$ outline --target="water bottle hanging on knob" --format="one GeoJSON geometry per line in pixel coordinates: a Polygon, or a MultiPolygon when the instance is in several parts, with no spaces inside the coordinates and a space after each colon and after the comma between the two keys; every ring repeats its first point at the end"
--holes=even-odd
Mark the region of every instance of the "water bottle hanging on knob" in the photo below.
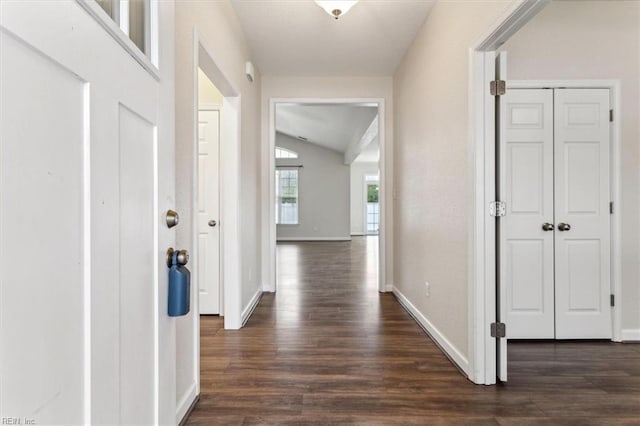
{"type": "Polygon", "coordinates": [[[181,316],[188,314],[190,309],[190,271],[184,266],[188,263],[189,257],[187,250],[175,250],[171,247],[167,252],[167,264],[169,268],[169,286],[168,309],[168,315],[172,317],[181,316]]]}

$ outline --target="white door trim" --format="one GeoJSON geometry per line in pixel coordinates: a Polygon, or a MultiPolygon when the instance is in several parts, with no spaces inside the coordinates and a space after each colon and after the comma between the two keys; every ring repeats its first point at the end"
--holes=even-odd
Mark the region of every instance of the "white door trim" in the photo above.
{"type": "Polygon", "coordinates": [[[495,200],[495,116],[494,99],[489,92],[489,81],[495,77],[495,50],[546,6],[551,0],[514,0],[504,13],[470,49],[469,100],[470,167],[472,171],[473,214],[470,218],[472,233],[468,260],[469,268],[469,339],[471,370],[469,379],[478,384],[496,384],[496,340],[489,335],[490,325],[496,319],[496,298],[495,291],[496,273],[495,268],[496,262],[495,219],[489,215],[489,203],[495,200]]]}
{"type": "Polygon", "coordinates": [[[267,232],[263,232],[263,258],[263,275],[264,279],[263,290],[267,292],[276,292],[276,233],[275,214],[273,206],[275,199],[275,183],[273,177],[275,173],[275,158],[273,154],[275,149],[275,108],[278,103],[344,104],[373,103],[378,104],[380,157],[379,161],[380,187],[379,199],[380,204],[379,261],[379,276],[378,291],[383,292],[391,291],[386,285],[386,274],[387,268],[391,270],[391,265],[387,264],[392,259],[392,255],[387,256],[385,249],[387,238],[392,238],[392,229],[386,225],[387,210],[392,210],[391,197],[387,197],[386,155],[385,126],[385,98],[269,98],[269,111],[268,130],[269,140],[268,149],[263,151],[262,165],[269,165],[263,168],[263,182],[267,182],[268,191],[264,191],[264,196],[269,197],[263,204],[267,211],[266,213],[268,226],[267,232]]]}
{"type": "Polygon", "coordinates": [[[612,308],[612,341],[622,342],[622,315],[621,302],[622,298],[621,243],[622,236],[621,231],[621,215],[620,211],[621,201],[621,108],[621,81],[617,79],[606,79],[604,80],[513,80],[507,82],[507,89],[549,88],[554,89],[562,88],[571,89],[608,89],[610,93],[610,105],[614,112],[614,119],[610,128],[610,199],[614,204],[614,210],[611,219],[611,292],[618,302],[612,308]]]}

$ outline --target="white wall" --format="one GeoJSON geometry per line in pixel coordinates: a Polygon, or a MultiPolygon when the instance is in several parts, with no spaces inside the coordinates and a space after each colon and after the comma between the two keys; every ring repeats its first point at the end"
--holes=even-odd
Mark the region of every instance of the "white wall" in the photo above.
{"type": "Polygon", "coordinates": [[[640,277],[639,273],[640,253],[639,223],[640,215],[638,185],[640,181],[640,137],[639,116],[640,84],[638,78],[640,74],[640,2],[634,1],[621,2],[601,1],[554,1],[507,42],[502,48],[508,52],[508,78],[512,80],[620,79],[622,87],[622,110],[616,112],[617,119],[622,121],[622,168],[621,172],[622,190],[622,278],[623,284],[622,295],[617,298],[623,309],[622,330],[634,330],[640,339],[640,277]]]}
{"type": "Polygon", "coordinates": [[[449,352],[457,354],[458,361],[468,372],[470,355],[468,314],[470,281],[469,276],[470,219],[472,203],[472,174],[469,135],[469,49],[505,11],[510,1],[459,1],[436,3],[394,76],[395,177],[397,196],[394,205],[395,228],[394,237],[395,256],[394,283],[397,289],[433,327],[433,331],[447,342],[449,352]],[[426,297],[425,280],[431,284],[430,296],[426,297]]]}
{"type": "Polygon", "coordinates": [[[377,175],[379,172],[379,167],[377,162],[373,163],[367,162],[353,162],[350,167],[350,185],[351,189],[350,200],[350,231],[351,235],[365,235],[366,231],[365,214],[366,210],[365,193],[365,175],[377,175]]]}
{"type": "MultiPolygon", "coordinates": [[[[240,251],[241,273],[240,282],[230,284],[241,288],[241,310],[247,306],[257,291],[261,291],[260,268],[260,246],[257,242],[260,236],[260,132],[259,124],[260,96],[260,76],[257,72],[253,84],[244,77],[245,62],[250,59],[250,52],[233,8],[228,1],[204,2],[176,2],[175,10],[176,131],[176,188],[177,208],[182,222],[177,227],[177,247],[193,252],[192,229],[192,201],[195,124],[194,107],[197,101],[194,91],[194,28],[197,32],[200,40],[213,55],[212,59],[230,85],[226,90],[233,90],[241,99],[241,132],[240,153],[242,165],[240,183],[240,251]]],[[[191,403],[184,400],[193,388],[198,374],[196,363],[198,354],[194,353],[194,325],[199,319],[193,317],[194,304],[192,300],[192,313],[177,320],[177,403],[191,403]]],[[[225,95],[225,89],[214,81],[225,95]]],[[[192,289],[193,297],[198,289],[192,289]]]]}
{"type": "MultiPolygon", "coordinates": [[[[391,77],[311,77],[263,76],[262,83],[261,117],[262,131],[263,158],[269,158],[269,114],[270,100],[276,98],[313,98],[334,99],[357,98],[380,98],[385,100],[385,116],[384,129],[385,133],[386,179],[389,185],[387,203],[384,207],[387,223],[393,224],[393,212],[391,198],[393,183],[393,90],[391,77]]],[[[388,237],[385,243],[386,261],[386,269],[384,282],[391,285],[393,276],[392,228],[388,226],[388,237]]],[[[268,230],[270,225],[268,217],[265,213],[262,220],[263,240],[263,270],[269,267],[269,241],[268,230]]],[[[268,186],[268,171],[263,171],[263,191],[262,208],[264,213],[270,204],[268,186]]]]}
{"type": "Polygon", "coordinates": [[[297,170],[299,174],[298,225],[277,225],[277,240],[349,240],[349,166],[345,165],[343,154],[308,142],[304,142],[280,133],[276,133],[276,146],[282,147],[298,153],[298,159],[276,159],[276,165],[304,165],[297,170]]]}

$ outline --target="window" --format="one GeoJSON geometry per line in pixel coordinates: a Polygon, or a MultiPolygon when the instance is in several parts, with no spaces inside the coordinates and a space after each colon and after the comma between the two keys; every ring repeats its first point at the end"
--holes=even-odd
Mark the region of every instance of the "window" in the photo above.
{"type": "Polygon", "coordinates": [[[150,38],[151,0],[94,0],[117,25],[120,29],[137,47],[145,56],[150,57],[150,38]]]}
{"type": "Polygon", "coordinates": [[[287,225],[298,224],[298,169],[286,168],[276,169],[276,224],[287,225]]]}
{"type": "Polygon", "coordinates": [[[275,158],[278,159],[283,159],[298,158],[298,154],[296,152],[282,148],[278,147],[276,147],[275,152],[275,158]]]}
{"type": "Polygon", "coordinates": [[[366,227],[367,234],[371,234],[374,235],[379,233],[379,187],[378,183],[367,182],[366,189],[367,187],[367,216],[366,227]]]}

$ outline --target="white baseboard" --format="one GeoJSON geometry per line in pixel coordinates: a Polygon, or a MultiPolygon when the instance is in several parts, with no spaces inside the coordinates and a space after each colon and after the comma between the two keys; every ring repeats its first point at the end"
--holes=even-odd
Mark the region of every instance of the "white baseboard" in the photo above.
{"type": "Polygon", "coordinates": [[[351,236],[365,236],[366,234],[362,232],[351,232],[351,236]]]}
{"type": "Polygon", "coordinates": [[[621,333],[621,339],[623,342],[630,341],[640,341],[640,329],[623,329],[621,333]]]}
{"type": "Polygon", "coordinates": [[[189,412],[196,401],[198,397],[197,390],[197,386],[195,381],[184,394],[180,399],[177,405],[176,422],[179,425],[185,418],[185,417],[189,412]]]}
{"type": "Polygon", "coordinates": [[[393,292],[394,290],[394,285],[392,284],[386,284],[385,287],[385,291],[388,292],[393,292]]]}
{"type": "Polygon", "coordinates": [[[241,315],[241,323],[243,327],[248,320],[258,304],[263,294],[262,288],[260,286],[248,304],[243,311],[241,315]]]}
{"type": "Polygon", "coordinates": [[[469,377],[471,377],[470,365],[468,360],[431,322],[418,310],[398,288],[394,286],[392,291],[400,303],[411,315],[416,321],[448,357],[453,362],[469,377]]]}
{"type": "Polygon", "coordinates": [[[283,242],[290,241],[351,241],[351,236],[347,237],[287,237],[277,238],[277,241],[281,241],[283,242]]]}

